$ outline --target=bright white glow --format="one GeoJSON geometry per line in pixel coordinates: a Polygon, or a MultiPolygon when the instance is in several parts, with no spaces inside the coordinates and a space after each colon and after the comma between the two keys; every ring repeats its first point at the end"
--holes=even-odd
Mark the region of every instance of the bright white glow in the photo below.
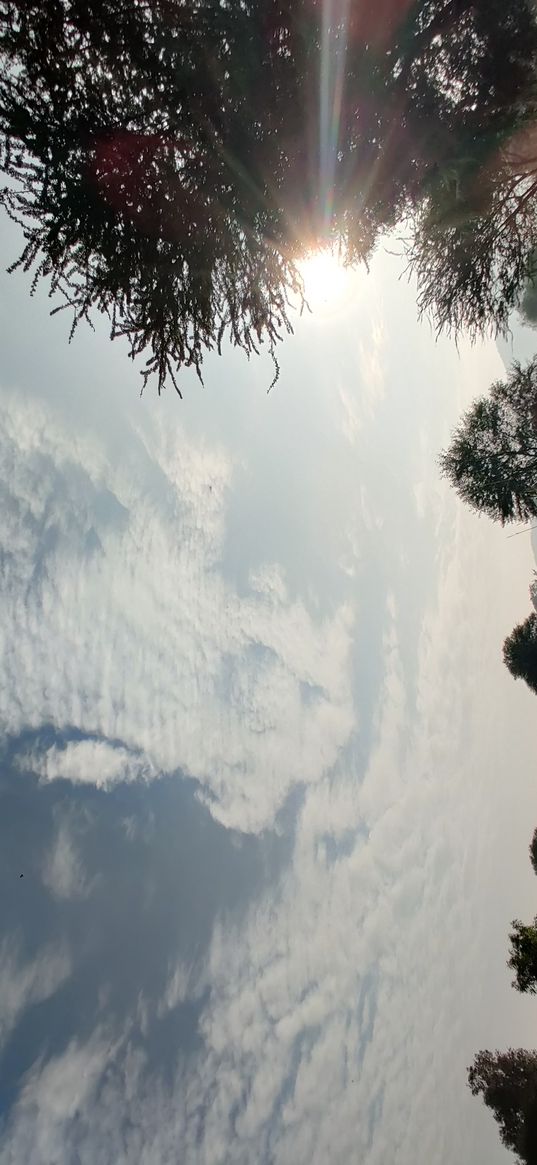
{"type": "Polygon", "coordinates": [[[354,269],[344,267],[334,252],[329,249],[323,249],[312,253],[298,265],[304,284],[304,292],[307,303],[314,314],[336,314],[354,298],[361,275],[354,269]]]}

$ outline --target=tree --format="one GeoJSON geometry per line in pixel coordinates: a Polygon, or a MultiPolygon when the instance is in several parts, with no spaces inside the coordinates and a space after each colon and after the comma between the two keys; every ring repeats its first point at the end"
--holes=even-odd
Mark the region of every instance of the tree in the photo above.
{"type": "MultiPolygon", "coordinates": [[[[438,328],[457,333],[464,329],[474,336],[487,330],[506,333],[510,311],[517,307],[535,268],[534,256],[537,245],[537,129],[535,124],[536,24],[532,4],[510,6],[511,19],[497,32],[504,45],[505,55],[489,53],[482,79],[494,76],[497,69],[503,73],[504,85],[497,90],[501,96],[493,129],[483,124],[481,133],[467,134],[465,155],[449,158],[440,167],[431,194],[417,207],[412,235],[408,246],[409,264],[418,279],[418,302],[421,313],[431,314],[438,328]]],[[[492,3],[486,14],[479,4],[474,11],[475,27],[481,30],[498,19],[497,5],[492,3]]],[[[482,94],[477,101],[478,117],[488,101],[482,94]]]]}
{"type": "Polygon", "coordinates": [[[537,875],[537,827],[533,834],[529,849],[530,855],[530,859],[533,870],[537,875]]]}
{"type": "Polygon", "coordinates": [[[448,479],[463,500],[474,509],[504,523],[531,518],[537,514],[537,431],[535,427],[535,411],[537,404],[537,357],[524,366],[515,362],[506,381],[493,384],[488,397],[478,398],[464,416],[454,432],[450,446],[441,455],[439,461],[442,475],[448,479]]]}
{"type": "Polygon", "coordinates": [[[457,334],[466,329],[473,338],[488,330],[506,335],[510,313],[519,306],[530,322],[534,303],[533,290],[534,254],[537,243],[537,147],[532,161],[518,167],[509,149],[500,147],[481,169],[475,165],[470,185],[465,189],[461,184],[459,195],[446,199],[446,207],[423,204],[417,212],[414,231],[408,249],[409,265],[418,280],[418,304],[421,314],[430,314],[438,329],[457,334]]]}
{"type": "Polygon", "coordinates": [[[533,607],[537,612],[537,571],[533,570],[533,580],[529,587],[529,593],[531,602],[533,607]]]}
{"type": "Polygon", "coordinates": [[[383,0],[373,7],[364,0],[344,7],[337,20],[323,0],[88,0],[0,0],[0,166],[8,180],[0,198],[7,212],[23,227],[26,243],[19,264],[62,295],[76,323],[98,309],[110,315],[112,335],[127,336],[132,357],[149,352],[145,376],[155,372],[159,388],[184,365],[200,371],[206,349],[219,348],[225,335],[250,354],[265,340],[273,353],[281,334],[291,328],[290,301],[300,302],[302,285],[296,259],[311,246],[336,242],[346,262],[368,259],[379,237],[399,222],[420,215],[437,229],[464,206],[487,215],[497,186],[498,156],[508,159],[510,141],[535,117],[534,82],[537,59],[537,26],[530,0],[383,0]]]}
{"type": "Polygon", "coordinates": [[[513,930],[509,937],[511,945],[511,952],[508,964],[515,972],[515,978],[513,984],[521,993],[537,994],[537,917],[532,925],[526,926],[517,919],[512,922],[513,930]]]}
{"type": "MultiPolygon", "coordinates": [[[[459,223],[454,220],[437,223],[424,210],[417,214],[415,229],[408,247],[409,267],[417,278],[419,313],[431,316],[438,332],[445,331],[457,335],[466,330],[473,339],[488,331],[504,335],[508,334],[510,316],[527,288],[531,270],[530,256],[537,243],[537,179],[530,184],[521,179],[517,189],[509,193],[510,175],[500,168],[496,174],[490,201],[480,212],[469,214],[466,208],[461,208],[459,223]]],[[[531,300],[528,293],[523,302],[531,312],[531,300]]]]}
{"type": "Polygon", "coordinates": [[[523,295],[519,307],[520,313],[524,323],[533,326],[537,323],[537,286],[531,277],[528,279],[523,288],[523,295]]]}
{"type": "Polygon", "coordinates": [[[523,678],[530,688],[537,694],[537,613],[532,612],[524,622],[516,626],[511,635],[506,638],[503,647],[503,659],[511,674],[516,678],[523,678]]]}
{"type": "Polygon", "coordinates": [[[527,276],[522,288],[518,305],[518,309],[524,323],[533,327],[537,322],[537,250],[532,250],[528,258],[528,269],[527,276]]]}
{"type": "MultiPolygon", "coordinates": [[[[93,0],[89,3],[3,1],[0,47],[4,68],[0,91],[0,127],[3,138],[3,167],[11,182],[2,194],[6,211],[23,226],[27,243],[19,263],[38,279],[45,276],[73,310],[75,324],[95,307],[109,313],[113,336],[127,335],[133,357],[150,349],[146,374],[157,373],[159,389],[175,367],[192,365],[200,372],[204,349],[220,345],[224,331],[249,354],[265,336],[271,347],[288,324],[288,296],[301,288],[289,254],[285,251],[277,202],[266,200],[256,172],[258,137],[268,144],[270,116],[278,125],[283,97],[294,107],[294,73],[269,35],[264,53],[266,5],[257,19],[240,4],[229,10],[217,2],[185,5],[178,0],[93,0]],[[258,135],[259,92],[268,105],[258,135]]],[[[272,177],[277,182],[277,160],[273,158],[272,177]]]]}
{"type": "Polygon", "coordinates": [[[537,1159],[537,1052],[523,1049],[510,1049],[506,1052],[480,1051],[475,1057],[472,1065],[468,1070],[468,1083],[474,1097],[481,1094],[485,1103],[491,1110],[499,1126],[502,1143],[528,1165],[536,1165],[537,1159]]]}

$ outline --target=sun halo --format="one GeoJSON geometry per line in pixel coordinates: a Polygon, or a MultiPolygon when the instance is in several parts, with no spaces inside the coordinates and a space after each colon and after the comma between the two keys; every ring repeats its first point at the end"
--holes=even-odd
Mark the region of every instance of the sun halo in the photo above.
{"type": "Polygon", "coordinates": [[[327,312],[331,314],[346,305],[352,296],[356,286],[356,271],[343,265],[336,252],[329,248],[319,248],[308,255],[298,263],[298,269],[304,285],[304,294],[307,305],[314,314],[327,312]]]}

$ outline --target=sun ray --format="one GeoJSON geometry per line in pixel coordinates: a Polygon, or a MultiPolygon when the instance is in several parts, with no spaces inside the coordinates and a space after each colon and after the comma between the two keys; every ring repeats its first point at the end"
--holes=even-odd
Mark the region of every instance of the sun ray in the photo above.
{"type": "Polygon", "coordinates": [[[319,182],[324,231],[329,236],[333,212],[344,78],[347,47],[347,36],[350,0],[323,0],[322,19],[322,39],[320,77],[319,158],[319,182]]]}

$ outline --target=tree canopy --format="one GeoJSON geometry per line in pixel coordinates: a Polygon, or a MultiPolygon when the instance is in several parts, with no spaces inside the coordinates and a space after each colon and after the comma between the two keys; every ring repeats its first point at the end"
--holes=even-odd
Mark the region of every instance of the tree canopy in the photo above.
{"type": "MultiPolygon", "coordinates": [[[[489,54],[483,77],[493,75],[498,68],[505,79],[493,126],[484,118],[480,135],[467,139],[467,153],[443,164],[432,199],[425,198],[417,210],[409,251],[410,265],[418,280],[418,301],[421,311],[432,314],[438,328],[457,333],[464,328],[474,336],[490,328],[506,332],[510,312],[518,305],[533,278],[537,243],[537,154],[536,99],[537,54],[535,10],[532,4],[509,5],[509,17],[504,5],[503,22],[499,3],[491,2],[486,13],[477,4],[475,14],[476,26],[491,25],[489,47],[494,39],[493,25],[506,51],[502,62],[501,51],[489,54]]],[[[488,103],[483,89],[476,96],[478,110],[486,110],[488,103]]]]}
{"type": "Polygon", "coordinates": [[[476,167],[470,188],[465,190],[462,182],[456,185],[457,192],[440,215],[426,203],[419,209],[409,249],[410,266],[418,280],[418,305],[421,313],[431,315],[438,329],[458,334],[464,329],[473,337],[488,331],[507,333],[510,313],[517,307],[530,323],[534,310],[534,255],[537,242],[537,137],[532,127],[527,131],[525,144],[518,146],[515,133],[512,146],[500,147],[481,169],[476,167]],[[517,149],[531,152],[531,157],[518,158],[517,149]]]}
{"type": "Polygon", "coordinates": [[[508,966],[515,971],[515,979],[513,984],[521,993],[537,994],[537,918],[532,925],[525,925],[518,920],[512,922],[513,929],[509,937],[511,946],[511,953],[508,962],[508,966]]]}
{"type": "MultiPolygon", "coordinates": [[[[26,242],[20,261],[35,283],[45,277],[73,311],[75,323],[96,308],[110,315],[112,335],[126,335],[133,357],[148,352],[146,375],[156,374],[159,388],[184,365],[201,370],[205,350],[220,346],[225,335],[250,354],[265,340],[273,352],[280,335],[291,327],[291,301],[300,302],[301,284],[296,258],[313,246],[336,241],[346,262],[368,259],[379,237],[399,222],[413,220],[454,239],[464,229],[453,218],[479,212],[489,222],[517,138],[534,116],[537,28],[531,0],[379,0],[336,9],[313,0],[0,0],[0,167],[8,177],[0,201],[23,229],[26,242]]],[[[527,174],[516,187],[526,191],[527,174]]]]}
{"type": "Polygon", "coordinates": [[[534,1165],[537,1161],[537,1052],[524,1049],[510,1049],[506,1052],[480,1051],[475,1057],[472,1065],[468,1070],[468,1084],[474,1096],[482,1095],[484,1102],[491,1110],[499,1126],[502,1143],[528,1165],[534,1165]]]}
{"type": "Polygon", "coordinates": [[[510,636],[506,638],[503,648],[503,659],[511,674],[516,678],[523,678],[530,688],[537,693],[537,613],[532,612],[524,622],[516,626],[510,636]]]}
{"type": "Polygon", "coordinates": [[[440,455],[440,471],[451,483],[463,501],[476,510],[504,523],[516,520],[526,520],[537,515],[537,358],[523,366],[515,362],[507,379],[494,384],[488,396],[477,399],[463,417],[453,435],[450,446],[440,455]]]}
{"type": "Polygon", "coordinates": [[[529,255],[527,276],[522,287],[518,304],[518,309],[524,323],[530,326],[537,324],[537,252],[534,248],[529,255]]]}

